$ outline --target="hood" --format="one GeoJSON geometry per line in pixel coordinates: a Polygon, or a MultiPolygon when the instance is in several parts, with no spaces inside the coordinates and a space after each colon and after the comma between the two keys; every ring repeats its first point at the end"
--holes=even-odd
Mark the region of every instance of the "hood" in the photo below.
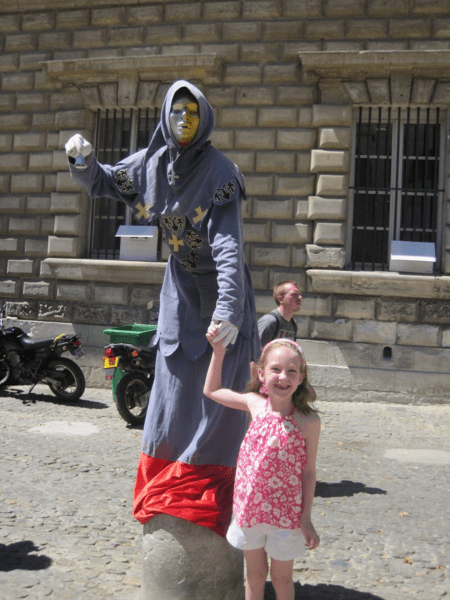
{"type": "Polygon", "coordinates": [[[184,80],[179,80],[170,87],[166,95],[162,106],[161,115],[161,131],[167,146],[177,148],[179,146],[172,132],[170,125],[169,118],[174,96],[180,89],[186,89],[196,98],[199,108],[199,127],[193,140],[186,148],[194,147],[198,150],[206,143],[210,135],[214,125],[214,114],[211,106],[201,91],[195,86],[189,82],[184,80]]]}
{"type": "Polygon", "coordinates": [[[152,158],[155,168],[159,173],[158,177],[165,179],[171,191],[168,198],[165,193],[166,203],[170,203],[169,197],[173,195],[178,196],[186,190],[199,168],[206,166],[211,145],[208,139],[214,124],[214,115],[212,107],[198,88],[186,80],[179,80],[172,85],[166,94],[161,111],[161,118],[147,150],[147,156],[152,158]],[[197,99],[199,107],[199,126],[193,141],[185,146],[180,146],[171,131],[169,118],[174,95],[184,87],[197,99]]]}

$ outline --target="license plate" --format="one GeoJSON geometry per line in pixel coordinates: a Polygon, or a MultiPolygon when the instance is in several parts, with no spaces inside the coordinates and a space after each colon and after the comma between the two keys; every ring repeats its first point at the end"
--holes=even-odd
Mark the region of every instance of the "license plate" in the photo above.
{"type": "Polygon", "coordinates": [[[114,368],[118,366],[119,357],[113,357],[111,358],[107,357],[103,357],[104,364],[104,368],[106,369],[110,368],[114,368]]]}
{"type": "Polygon", "coordinates": [[[76,347],[73,351],[73,356],[77,359],[79,359],[86,355],[86,351],[81,347],[77,348],[76,347]]]}
{"type": "Polygon", "coordinates": [[[112,380],[113,380],[115,372],[115,368],[105,368],[105,372],[104,370],[105,376],[105,380],[111,381],[112,380]]]}

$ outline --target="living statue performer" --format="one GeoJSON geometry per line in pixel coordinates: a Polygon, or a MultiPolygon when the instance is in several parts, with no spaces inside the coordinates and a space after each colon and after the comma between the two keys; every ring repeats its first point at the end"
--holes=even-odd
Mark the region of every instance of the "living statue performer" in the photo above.
{"type": "Polygon", "coordinates": [[[66,145],[72,177],[94,197],[107,196],[127,203],[140,223],[145,224],[159,219],[170,253],[161,292],[159,320],[156,337],[158,347],[155,378],[150,397],[134,494],[134,516],[143,524],[158,514],[168,514],[207,527],[224,537],[230,520],[235,469],[239,447],[246,429],[246,414],[216,404],[203,395],[203,385],[212,353],[205,335],[209,327],[219,327],[215,338],[227,347],[224,369],[224,386],[241,392],[248,380],[250,362],[258,359],[260,352],[251,279],[244,261],[241,200],[245,199],[244,180],[236,165],[211,145],[208,139],[213,127],[213,109],[199,89],[187,81],[178,81],[169,88],[162,107],[161,119],[148,148],[132,155],[113,166],[98,163],[89,143],[77,134],[66,145]]]}

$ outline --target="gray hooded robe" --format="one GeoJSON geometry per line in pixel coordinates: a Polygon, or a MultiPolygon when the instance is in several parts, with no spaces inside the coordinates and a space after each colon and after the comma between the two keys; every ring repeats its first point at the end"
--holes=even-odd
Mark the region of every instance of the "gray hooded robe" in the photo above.
{"type": "Polygon", "coordinates": [[[128,203],[141,225],[159,219],[170,253],[161,292],[157,339],[158,348],[155,377],[144,427],[142,451],[135,491],[134,514],[143,523],[156,514],[164,512],[205,525],[223,535],[231,509],[232,476],[246,425],[246,415],[242,412],[224,407],[203,396],[202,391],[211,353],[205,334],[212,319],[229,321],[239,328],[236,342],[228,347],[223,369],[223,386],[242,392],[248,379],[250,361],[259,359],[260,349],[251,279],[245,264],[241,202],[246,197],[243,178],[236,165],[211,145],[208,139],[213,126],[213,110],[199,89],[185,81],[177,81],[168,91],[162,107],[161,120],[148,147],[113,166],[99,164],[92,153],[86,160],[86,168],[81,170],[71,165],[72,176],[94,197],[106,196],[128,203]],[[189,145],[180,147],[169,126],[169,115],[175,93],[185,87],[198,100],[200,121],[196,135],[189,145]],[[189,486],[191,491],[176,492],[177,484],[182,489],[186,469],[190,480],[198,474],[198,485],[189,486]]]}

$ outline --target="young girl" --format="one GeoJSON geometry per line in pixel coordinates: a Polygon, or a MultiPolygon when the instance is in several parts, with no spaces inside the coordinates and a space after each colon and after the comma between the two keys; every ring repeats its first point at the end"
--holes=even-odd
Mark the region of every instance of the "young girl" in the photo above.
{"type": "Polygon", "coordinates": [[[218,403],[250,413],[252,420],[241,446],[237,464],[233,507],[234,517],[227,534],[228,541],[235,547],[243,550],[247,567],[246,600],[263,600],[265,584],[269,569],[267,556],[271,557],[270,575],[278,600],[294,600],[293,559],[305,552],[305,546],[311,550],[319,545],[319,537],[311,521],[311,512],[316,480],[316,459],[320,429],[320,417],[310,405],[312,398],[308,384],[306,363],[300,346],[290,339],[277,339],[264,346],[255,376],[249,384],[247,393],[238,393],[232,390],[221,388],[222,365],[226,349],[221,343],[211,341],[216,331],[209,331],[207,337],[214,350],[204,386],[204,394],[218,403]]]}

